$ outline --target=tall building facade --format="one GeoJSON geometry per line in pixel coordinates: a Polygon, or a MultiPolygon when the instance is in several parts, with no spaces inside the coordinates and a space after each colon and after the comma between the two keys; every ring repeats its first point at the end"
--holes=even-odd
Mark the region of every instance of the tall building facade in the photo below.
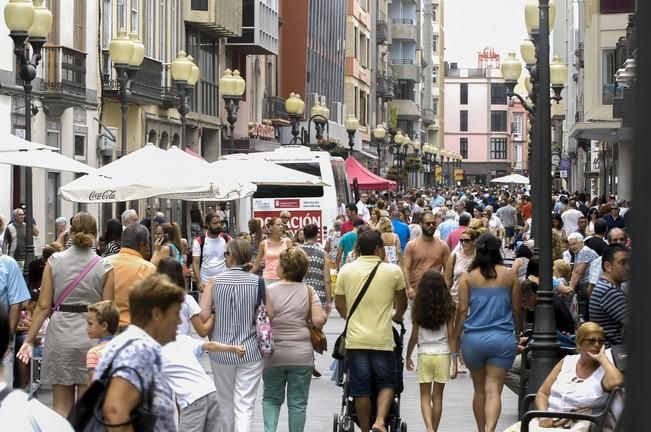
{"type": "MultiPolygon", "coordinates": [[[[49,0],[47,6],[53,14],[53,26],[47,42],[42,51],[42,58],[37,70],[37,78],[32,82],[33,94],[29,106],[25,104],[22,82],[18,76],[17,65],[5,21],[1,19],[0,32],[4,38],[4,49],[0,54],[0,132],[25,137],[25,114],[32,117],[32,141],[59,148],[62,154],[93,166],[101,164],[101,156],[96,146],[103,132],[97,120],[102,108],[99,97],[101,86],[99,79],[97,48],[97,13],[99,5],[97,0],[49,0]]],[[[58,216],[69,215],[85,207],[61,199],[58,193],[59,186],[75,179],[75,174],[33,168],[33,214],[40,232],[36,253],[40,254],[38,246],[56,239],[55,220],[58,216]]],[[[25,177],[23,169],[0,164],[0,212],[9,220],[12,209],[27,201],[24,192],[25,177]]],[[[4,9],[9,0],[1,0],[0,8],[4,9]]],[[[96,213],[96,206],[89,206],[87,210],[96,213]]]]}
{"type": "Polygon", "coordinates": [[[619,49],[626,40],[627,30],[630,26],[629,15],[635,11],[635,0],[586,0],[575,5],[567,1],[562,3],[569,18],[555,26],[564,26],[565,54],[568,60],[569,72],[569,83],[565,97],[567,104],[563,141],[563,152],[568,162],[568,176],[567,187],[572,190],[587,191],[592,197],[614,195],[621,199],[631,199],[631,176],[624,174],[632,164],[632,129],[623,123],[622,116],[614,116],[615,107],[624,95],[628,83],[617,81],[616,74],[628,57],[625,49],[619,49]]]}
{"type": "Polygon", "coordinates": [[[446,124],[444,138],[444,149],[462,155],[461,167],[464,171],[465,182],[470,183],[487,184],[491,179],[512,173],[527,160],[520,155],[527,150],[523,143],[527,134],[524,112],[521,106],[509,106],[504,83],[498,61],[481,68],[458,68],[457,64],[451,63],[445,68],[445,112],[446,124]],[[510,123],[518,120],[518,129],[514,129],[514,124],[510,123]]]}

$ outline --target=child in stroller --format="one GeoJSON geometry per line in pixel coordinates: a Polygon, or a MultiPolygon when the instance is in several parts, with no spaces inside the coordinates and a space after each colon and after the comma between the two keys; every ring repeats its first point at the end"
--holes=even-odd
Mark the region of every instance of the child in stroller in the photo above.
{"type": "MultiPolygon", "coordinates": [[[[392,404],[385,421],[387,428],[387,432],[407,432],[407,424],[400,418],[400,404],[401,394],[404,388],[403,379],[404,360],[403,355],[405,329],[404,324],[400,321],[399,328],[393,327],[393,334],[395,345],[393,353],[396,357],[397,361],[397,378],[395,386],[392,404]]],[[[353,432],[355,423],[359,426],[359,421],[356,412],[354,399],[349,393],[349,382],[347,357],[342,360],[337,360],[338,363],[335,370],[336,376],[335,384],[343,388],[341,412],[334,414],[333,423],[333,432],[353,432]]],[[[372,404],[371,411],[371,418],[375,418],[376,414],[376,410],[377,390],[375,388],[371,397],[372,404]]]]}

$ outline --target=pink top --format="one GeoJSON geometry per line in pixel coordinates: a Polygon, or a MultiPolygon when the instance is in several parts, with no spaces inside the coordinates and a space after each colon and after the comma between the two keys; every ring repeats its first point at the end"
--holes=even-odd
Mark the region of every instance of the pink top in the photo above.
{"type": "Polygon", "coordinates": [[[87,353],[86,364],[87,369],[94,371],[101,358],[101,356],[108,343],[110,342],[110,338],[109,340],[104,340],[100,342],[100,343],[89,349],[87,353]]]}
{"type": "Polygon", "coordinates": [[[287,241],[283,238],[279,243],[269,241],[269,239],[264,241],[265,246],[264,259],[264,265],[265,265],[262,276],[266,280],[278,280],[279,278],[277,273],[277,269],[281,252],[287,249],[287,241]]]}

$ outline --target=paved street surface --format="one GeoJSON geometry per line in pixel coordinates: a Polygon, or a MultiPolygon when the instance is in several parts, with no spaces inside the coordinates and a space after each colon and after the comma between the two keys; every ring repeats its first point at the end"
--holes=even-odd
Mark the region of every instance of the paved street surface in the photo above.
{"type": "MultiPolygon", "coordinates": [[[[341,388],[335,386],[330,380],[330,368],[331,360],[330,353],[322,356],[317,356],[316,363],[318,370],[322,372],[323,376],[312,381],[307,417],[306,431],[315,432],[326,432],[332,430],[333,413],[339,412],[341,405],[341,388]]],[[[469,374],[460,374],[458,378],[447,385],[444,395],[443,416],[439,432],[471,432],[476,430],[471,406],[472,398],[472,383],[469,374]]],[[[405,390],[402,397],[401,417],[408,423],[409,431],[416,432],[424,430],[420,412],[419,393],[415,372],[405,371],[405,390]]],[[[503,394],[503,410],[497,430],[501,431],[517,420],[517,397],[505,387],[503,394]]],[[[344,322],[334,310],[325,328],[331,348],[344,326],[344,322]]],[[[263,432],[262,419],[261,396],[262,384],[259,398],[256,404],[254,432],[263,432]]],[[[41,401],[51,406],[51,390],[43,389],[38,396],[41,401]]],[[[287,420],[286,407],[284,405],[278,431],[287,431],[287,420]]],[[[204,366],[210,375],[209,361],[206,354],[203,359],[204,366]]],[[[406,340],[409,336],[410,329],[408,325],[406,340]]]]}

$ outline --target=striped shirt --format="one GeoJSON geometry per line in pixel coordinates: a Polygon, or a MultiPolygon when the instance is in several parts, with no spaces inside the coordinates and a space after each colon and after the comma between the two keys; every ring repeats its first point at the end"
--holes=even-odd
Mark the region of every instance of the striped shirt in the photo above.
{"type": "Polygon", "coordinates": [[[601,326],[605,333],[607,347],[622,343],[623,339],[623,323],[627,316],[627,301],[626,296],[623,290],[612,283],[608,279],[601,277],[597,282],[592,292],[589,302],[589,315],[591,320],[601,326]]]}
{"type": "Polygon", "coordinates": [[[212,341],[232,345],[245,345],[246,353],[241,359],[237,354],[228,352],[218,352],[210,353],[210,358],[217,363],[229,365],[244,364],[262,360],[262,355],[260,351],[257,339],[255,320],[255,311],[257,304],[258,287],[261,283],[264,288],[264,281],[257,275],[244,271],[239,267],[231,267],[217,276],[213,288],[213,302],[215,309],[215,322],[212,337],[212,341]]]}

